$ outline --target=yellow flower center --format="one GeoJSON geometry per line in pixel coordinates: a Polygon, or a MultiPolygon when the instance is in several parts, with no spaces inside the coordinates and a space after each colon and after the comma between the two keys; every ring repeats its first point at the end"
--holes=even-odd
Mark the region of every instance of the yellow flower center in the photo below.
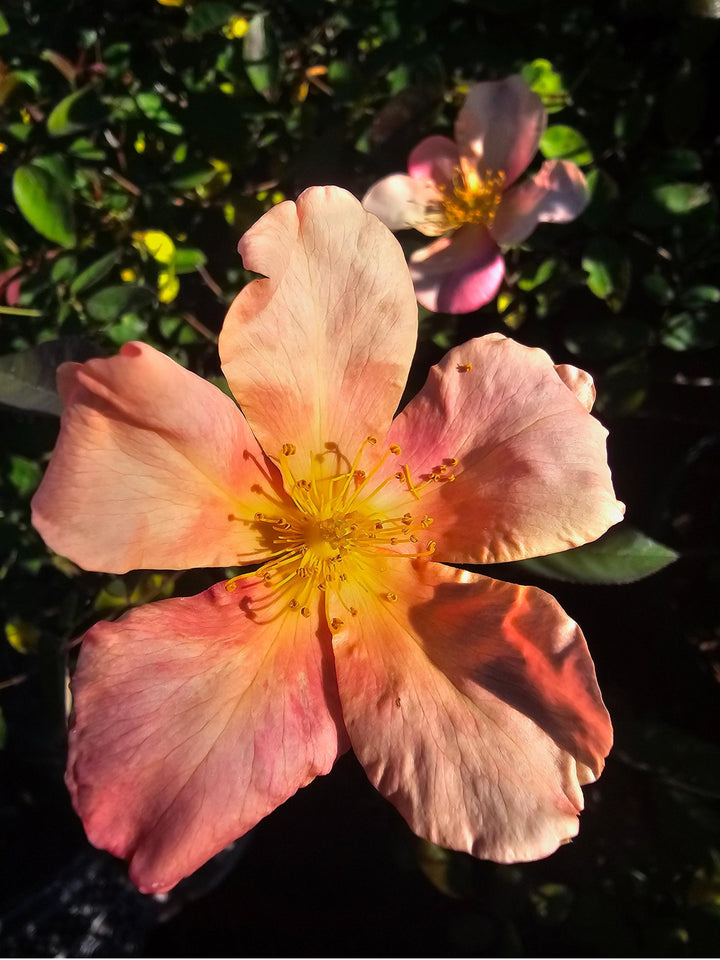
{"type": "Polygon", "coordinates": [[[506,174],[502,171],[495,172],[487,170],[481,175],[474,169],[466,165],[464,168],[459,167],[454,171],[452,187],[440,186],[441,200],[445,217],[449,226],[454,229],[469,223],[480,223],[488,225],[494,220],[502,194],[506,174]]]}
{"type": "MultiPolygon", "coordinates": [[[[309,617],[313,598],[333,589],[351,616],[357,616],[357,610],[342,597],[350,581],[365,590],[374,589],[388,561],[400,558],[415,559],[431,556],[435,549],[435,542],[426,538],[434,519],[421,510],[394,515],[390,504],[399,500],[397,493],[388,497],[388,484],[400,485],[418,502],[428,484],[453,481],[457,460],[449,458],[418,482],[414,483],[407,463],[394,472],[382,471],[389,457],[401,456],[401,448],[392,443],[369,471],[362,469],[361,463],[368,448],[377,445],[376,437],[365,438],[353,462],[341,454],[336,445],[327,444],[327,454],[311,455],[308,476],[298,475],[291,462],[296,452],[295,444],[285,442],[277,459],[289,497],[277,500],[272,511],[254,514],[254,522],[266,528],[271,546],[271,557],[252,575],[262,578],[269,588],[282,591],[287,598],[287,607],[309,617]],[[327,463],[330,457],[335,458],[337,471],[328,470],[327,463]]],[[[380,596],[391,603],[398,597],[389,589],[380,596]]],[[[238,577],[226,583],[226,589],[234,591],[238,577]]],[[[342,621],[334,620],[330,626],[337,630],[342,621]]]]}

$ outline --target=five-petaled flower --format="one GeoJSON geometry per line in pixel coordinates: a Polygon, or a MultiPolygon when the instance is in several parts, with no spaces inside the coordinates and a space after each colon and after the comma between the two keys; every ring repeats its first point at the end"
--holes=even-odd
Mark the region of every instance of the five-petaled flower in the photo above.
{"type": "Polygon", "coordinates": [[[393,421],[416,341],[417,307],[401,248],[388,230],[342,189],[314,188],[268,212],[240,241],[245,266],[264,275],[244,288],[231,307],[219,341],[224,373],[245,414],[224,393],[145,344],[128,343],[117,357],[61,366],[58,381],[65,404],[59,441],[33,505],[35,524],[49,545],[87,569],[120,573],[134,569],[260,565],[193,597],[157,601],[88,630],[74,678],[67,782],[91,842],[129,859],[132,878],[143,891],[165,891],[313,779],[351,745],[373,784],[398,808],[415,832],[440,844],[503,862],[544,857],[577,832],[583,785],[599,776],[612,734],[582,633],[549,595],[537,589],[494,580],[435,561],[485,563],[546,554],[592,540],[621,518],[606,460],[604,428],[589,414],[592,380],[573,367],[555,367],[545,353],[490,334],[450,351],[419,394],[393,421]]]}
{"type": "Polygon", "coordinates": [[[531,234],[539,222],[567,222],[576,218],[586,206],[588,194],[585,178],[575,163],[560,160],[544,162],[534,177],[512,186],[534,157],[548,118],[541,100],[518,74],[501,81],[479,83],[471,87],[455,122],[455,141],[443,136],[432,136],[420,142],[409,155],[408,174],[392,174],[373,185],[362,200],[365,208],[379,217],[392,231],[411,227],[438,239],[410,255],[410,268],[418,301],[429,310],[456,313],[470,312],[491,301],[501,284],[505,268],[499,245],[518,245],[531,234]]]}

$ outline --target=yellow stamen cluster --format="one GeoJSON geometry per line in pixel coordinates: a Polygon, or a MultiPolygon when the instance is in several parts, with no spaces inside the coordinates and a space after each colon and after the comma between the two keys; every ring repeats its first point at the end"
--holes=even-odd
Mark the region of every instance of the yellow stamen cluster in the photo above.
{"type": "MultiPolygon", "coordinates": [[[[333,589],[352,618],[359,612],[343,598],[343,586],[351,582],[365,590],[375,589],[387,601],[394,602],[399,598],[391,589],[379,587],[387,562],[398,558],[415,559],[431,556],[435,549],[435,541],[424,539],[434,519],[425,513],[394,516],[382,505],[391,502],[380,494],[389,484],[401,482],[417,500],[429,483],[454,481],[450,468],[458,463],[454,458],[446,460],[419,483],[414,483],[407,464],[395,472],[383,468],[389,457],[401,457],[401,448],[393,443],[368,471],[359,466],[368,448],[377,445],[376,437],[368,436],[353,461],[343,457],[335,446],[329,444],[327,454],[311,455],[307,476],[299,475],[291,462],[296,453],[296,446],[289,442],[283,444],[277,459],[289,499],[275,501],[272,512],[255,514],[254,523],[267,526],[271,556],[253,575],[263,579],[267,586],[287,594],[287,607],[309,618],[313,599],[333,589]],[[337,458],[338,469],[335,473],[325,466],[329,457],[337,458]]],[[[343,627],[343,621],[334,616],[329,625],[335,631],[343,627]]],[[[228,590],[235,590],[236,582],[232,580],[226,585],[228,590]]]]}
{"type": "Polygon", "coordinates": [[[478,223],[489,225],[494,220],[502,195],[505,178],[504,171],[486,171],[481,175],[475,170],[469,167],[455,169],[452,187],[444,186],[440,187],[442,204],[445,217],[449,226],[455,229],[465,224],[478,223]]]}

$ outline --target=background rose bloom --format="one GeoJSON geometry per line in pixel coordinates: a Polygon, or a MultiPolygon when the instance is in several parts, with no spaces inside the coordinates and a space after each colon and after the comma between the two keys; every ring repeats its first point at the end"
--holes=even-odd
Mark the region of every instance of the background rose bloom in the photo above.
{"type": "Polygon", "coordinates": [[[585,177],[575,163],[561,160],[545,161],[535,176],[513,186],[535,155],[548,118],[540,97],[531,90],[519,75],[501,81],[479,83],[471,87],[455,122],[455,140],[435,135],[420,142],[408,159],[409,175],[392,174],[373,185],[362,200],[365,208],[379,217],[392,231],[412,227],[427,235],[441,237],[410,256],[410,268],[418,301],[429,310],[456,313],[470,312],[489,302],[496,295],[505,271],[499,245],[515,245],[526,239],[540,222],[562,223],[575,219],[588,203],[585,177]]]}
{"type": "Polygon", "coordinates": [[[622,517],[605,457],[605,429],[587,412],[594,396],[589,376],[571,367],[555,368],[547,355],[493,334],[449,351],[415,399],[393,420],[414,348],[418,313],[402,251],[387,229],[338,188],[315,188],[271,210],[243,237],[240,247],[246,267],[267,277],[248,284],[232,305],[219,341],[223,368],[243,413],[226,395],[147,345],[131,343],[116,357],[63,366],[58,377],[65,404],[59,441],[34,503],[34,523],[49,545],[89,570],[262,564],[195,597],[152,603],[86,633],[73,686],[75,709],[66,780],[92,842],[130,860],[131,877],[144,892],[168,889],[353,748],[369,777],[421,837],[503,862],[540,858],[577,833],[583,786],[600,775],[612,732],[581,631],[547,593],[458,570],[435,561],[498,562],[545,554],[593,540],[622,517]]]}

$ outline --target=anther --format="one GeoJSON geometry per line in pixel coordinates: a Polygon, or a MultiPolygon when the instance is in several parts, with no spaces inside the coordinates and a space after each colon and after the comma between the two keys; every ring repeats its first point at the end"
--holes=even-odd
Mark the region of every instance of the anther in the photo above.
{"type": "Polygon", "coordinates": [[[396,594],[391,592],[389,592],[385,595],[385,599],[391,602],[395,602],[399,599],[398,598],[396,594]]]}
{"type": "Polygon", "coordinates": [[[296,452],[296,446],[291,443],[284,443],[281,448],[283,455],[288,456],[294,455],[296,452]]]}
{"type": "Polygon", "coordinates": [[[419,538],[416,535],[412,534],[409,538],[411,543],[417,543],[419,538]]]}
{"type": "Polygon", "coordinates": [[[463,373],[471,372],[473,367],[472,363],[462,363],[457,365],[457,371],[463,373]]]}
{"type": "Polygon", "coordinates": [[[260,522],[264,520],[264,517],[262,513],[258,512],[254,514],[254,519],[256,522],[260,522]]]}
{"type": "Polygon", "coordinates": [[[310,608],[306,607],[302,607],[300,611],[301,615],[305,618],[309,618],[311,614],[310,608]]]}
{"type": "Polygon", "coordinates": [[[435,519],[425,514],[421,522],[421,526],[427,529],[434,521],[435,519]]]}
{"type": "Polygon", "coordinates": [[[458,465],[458,459],[454,457],[450,457],[452,458],[446,458],[444,461],[447,465],[453,467],[458,465]]]}
{"type": "Polygon", "coordinates": [[[358,615],[358,613],[357,609],[351,606],[349,609],[350,614],[354,617],[358,615]]]}
{"type": "Polygon", "coordinates": [[[389,448],[390,452],[394,454],[395,455],[400,455],[402,451],[401,450],[400,446],[396,444],[391,444],[389,448]]]}
{"type": "Polygon", "coordinates": [[[397,471],[394,475],[395,478],[399,480],[403,480],[405,475],[402,471],[397,471]]]}
{"type": "Polygon", "coordinates": [[[344,621],[338,618],[334,618],[330,621],[330,625],[332,630],[336,631],[340,629],[344,625],[344,621]]]}
{"type": "Polygon", "coordinates": [[[290,609],[297,609],[299,605],[298,601],[295,599],[291,599],[288,605],[290,609]]]}
{"type": "Polygon", "coordinates": [[[353,474],[353,478],[356,482],[361,483],[365,480],[367,475],[365,471],[361,469],[356,469],[353,474]]]}
{"type": "Polygon", "coordinates": [[[377,437],[371,435],[366,438],[366,442],[370,444],[371,445],[375,445],[377,442],[377,437]]]}

